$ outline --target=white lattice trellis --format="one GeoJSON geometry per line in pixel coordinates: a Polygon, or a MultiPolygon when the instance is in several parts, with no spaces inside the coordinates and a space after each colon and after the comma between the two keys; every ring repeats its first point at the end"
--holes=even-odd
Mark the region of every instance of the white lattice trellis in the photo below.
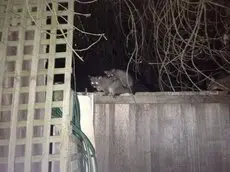
{"type": "Polygon", "coordinates": [[[70,86],[72,53],[70,46],[72,46],[73,16],[74,1],[70,0],[51,1],[35,0],[1,0],[0,3],[0,70],[0,166],[1,172],[18,172],[25,171],[23,172],[71,171],[69,154],[70,146],[73,142],[73,138],[70,137],[71,103],[71,90],[70,86]],[[63,118],[51,118],[51,113],[53,108],[60,108],[63,113],[63,118]],[[54,79],[55,75],[60,75],[64,76],[64,83],[60,84],[54,84],[54,79]],[[65,66],[62,68],[55,68],[55,61],[59,59],[65,60],[65,66]],[[61,93],[62,96],[57,99],[53,99],[55,93],[61,93]],[[48,60],[48,68],[44,67],[48,60]],[[61,33],[65,33],[66,39],[61,33]],[[67,20],[60,20],[63,18],[67,20]],[[65,47],[60,49],[59,47],[65,47]]]}

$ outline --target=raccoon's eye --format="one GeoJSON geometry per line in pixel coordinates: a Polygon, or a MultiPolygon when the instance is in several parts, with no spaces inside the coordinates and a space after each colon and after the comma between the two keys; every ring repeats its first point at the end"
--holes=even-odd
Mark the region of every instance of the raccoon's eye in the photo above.
{"type": "Polygon", "coordinates": [[[94,83],[98,85],[98,82],[97,81],[94,83]]]}

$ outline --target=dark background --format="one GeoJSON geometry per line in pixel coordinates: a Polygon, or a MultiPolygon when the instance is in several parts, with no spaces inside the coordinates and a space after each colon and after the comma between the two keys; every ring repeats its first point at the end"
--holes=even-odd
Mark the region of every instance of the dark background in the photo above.
{"type": "MultiPolygon", "coordinates": [[[[90,85],[88,75],[102,75],[104,70],[115,68],[126,69],[128,63],[135,46],[136,40],[139,47],[137,55],[139,61],[131,61],[129,68],[131,75],[152,92],[157,91],[189,91],[206,90],[206,84],[208,80],[205,76],[194,69],[194,62],[197,68],[203,73],[208,76],[219,78],[226,76],[230,68],[228,63],[229,57],[224,57],[225,60],[216,53],[210,58],[206,49],[203,49],[199,41],[199,53],[191,58],[188,50],[188,57],[185,62],[187,66],[187,74],[181,70],[181,66],[180,61],[171,62],[160,74],[159,69],[161,68],[160,57],[165,52],[158,46],[164,43],[162,40],[166,36],[165,26],[158,25],[161,29],[158,34],[159,38],[155,40],[156,27],[159,23],[153,21],[150,6],[161,6],[162,1],[138,0],[130,1],[134,4],[129,4],[130,6],[134,5],[133,11],[133,15],[136,25],[137,39],[132,34],[128,37],[131,30],[130,25],[130,14],[126,1],[99,0],[91,4],[82,4],[75,1],[75,11],[81,13],[90,13],[91,17],[86,17],[75,15],[74,22],[76,27],[85,31],[99,34],[103,32],[108,40],[102,39],[88,50],[81,52],[77,52],[84,58],[84,63],[74,55],[73,69],[74,68],[72,79],[72,89],[75,81],[76,87],[76,91],[85,91],[86,87],[90,92],[95,90],[90,85]],[[190,59],[196,57],[193,62],[190,59]],[[159,75],[161,75],[161,81],[159,81],[159,75]],[[192,84],[191,79],[196,85],[192,84]],[[155,44],[158,40],[159,44],[155,44]]],[[[215,6],[210,6],[210,10],[207,10],[207,15],[206,19],[201,19],[201,22],[206,22],[208,27],[207,33],[204,32],[205,29],[202,23],[198,33],[200,37],[204,36],[210,38],[219,38],[217,39],[210,39],[202,45],[209,46],[213,52],[220,51],[229,52],[229,43],[227,46],[222,43],[222,35],[229,32],[225,26],[227,22],[228,14],[224,8],[215,6]]],[[[99,37],[87,35],[75,30],[73,40],[74,47],[79,49],[87,47],[99,37]]],[[[180,35],[185,39],[188,39],[189,33],[185,32],[186,28],[179,28],[180,35]]],[[[196,20],[196,13],[189,14],[191,27],[194,24],[193,19],[196,20]]],[[[229,2],[221,0],[217,2],[227,6],[229,2]]],[[[173,59],[176,54],[171,54],[168,58],[173,59]]],[[[175,30],[170,30],[171,34],[175,34],[175,30]]],[[[182,48],[186,45],[180,44],[182,48]]],[[[174,51],[172,47],[172,52],[174,51]]]]}

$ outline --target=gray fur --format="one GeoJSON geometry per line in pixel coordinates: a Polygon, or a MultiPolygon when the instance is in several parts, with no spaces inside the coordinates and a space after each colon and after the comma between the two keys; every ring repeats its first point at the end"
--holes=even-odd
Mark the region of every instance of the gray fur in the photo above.
{"type": "Polygon", "coordinates": [[[133,85],[133,79],[129,73],[128,74],[128,78],[127,78],[126,72],[120,69],[113,69],[105,71],[104,72],[107,76],[108,77],[114,80],[118,80],[116,79],[120,80],[120,81],[124,87],[128,88],[131,87],[132,89],[133,85]]]}
{"type": "Polygon", "coordinates": [[[113,96],[125,93],[130,93],[129,89],[123,87],[122,83],[118,79],[110,78],[106,76],[89,76],[91,83],[92,86],[98,90],[96,91],[103,91],[104,93],[104,95],[111,95],[113,96]]]}

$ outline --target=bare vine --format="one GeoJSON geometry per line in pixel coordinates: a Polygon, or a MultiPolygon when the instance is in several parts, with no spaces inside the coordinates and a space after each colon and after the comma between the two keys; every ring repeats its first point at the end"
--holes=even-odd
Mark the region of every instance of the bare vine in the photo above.
{"type": "MultiPolygon", "coordinates": [[[[55,9],[56,8],[51,8],[50,4],[45,0],[43,0],[44,2],[44,3],[52,14],[52,16],[55,16],[55,20],[56,22],[61,28],[60,27],[61,34],[64,38],[69,48],[72,49],[73,53],[82,61],[85,61],[82,59],[84,58],[80,56],[78,52],[85,51],[89,50],[90,48],[99,42],[102,38],[107,39],[103,33],[100,34],[84,31],[78,28],[77,26],[73,25],[72,24],[73,30],[76,30],[81,33],[88,36],[98,37],[98,39],[86,47],[78,49],[73,49],[72,44],[73,43],[68,42],[66,35],[64,32],[64,30],[58,20],[58,16],[59,17],[68,23],[67,19],[60,15],[60,17],[58,13],[55,9]]],[[[31,8],[28,0],[26,0],[26,6],[29,16],[33,22],[34,22],[37,27],[41,28],[42,32],[44,32],[49,35],[54,34],[47,31],[43,29],[42,24],[39,24],[38,20],[41,20],[32,15],[30,10],[31,8]]],[[[85,17],[89,17],[92,15],[89,13],[85,14],[83,13],[79,13],[72,10],[68,9],[65,7],[59,2],[55,0],[51,0],[51,3],[61,7],[67,11],[68,11],[74,14],[75,15],[77,15],[85,17]]],[[[80,1],[76,0],[76,2],[83,4],[90,4],[95,2],[98,0],[88,1],[80,1]]]]}
{"type": "Polygon", "coordinates": [[[129,0],[120,0],[119,5],[120,11],[119,15],[120,20],[124,20],[124,16],[129,16],[126,17],[129,28],[129,32],[125,33],[126,37],[127,45],[132,47],[132,52],[127,54],[129,57],[129,62],[127,66],[127,71],[131,62],[137,71],[140,63],[146,63],[154,68],[158,70],[158,83],[161,90],[169,90],[173,91],[180,90],[196,90],[200,91],[203,84],[222,71],[222,73],[230,73],[229,40],[229,29],[230,23],[228,19],[229,15],[229,5],[223,1],[199,0],[146,0],[140,3],[129,0]],[[146,30],[151,23],[152,30],[146,30]],[[152,48],[147,54],[145,51],[152,48]]]}

